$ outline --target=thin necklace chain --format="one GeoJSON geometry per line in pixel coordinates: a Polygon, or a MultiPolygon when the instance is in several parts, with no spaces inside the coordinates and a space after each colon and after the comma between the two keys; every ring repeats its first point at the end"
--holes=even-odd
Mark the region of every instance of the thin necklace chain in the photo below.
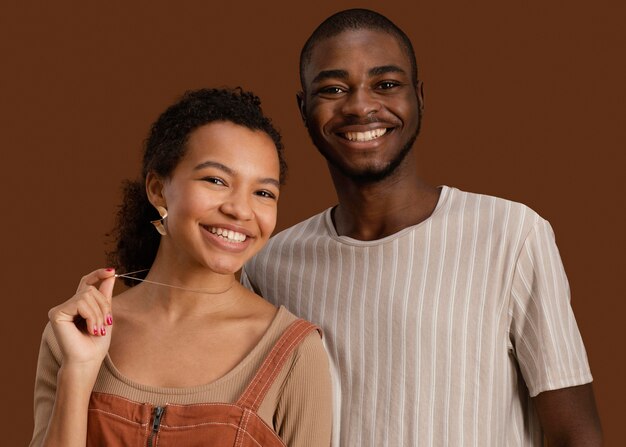
{"type": "Polygon", "coordinates": [[[226,292],[232,288],[232,284],[227,287],[224,291],[215,292],[209,291],[205,289],[196,289],[153,281],[136,277],[135,274],[149,271],[149,269],[144,269],[120,274],[117,273],[114,275],[117,279],[118,277],[130,279],[136,281],[144,282],[156,285],[168,287],[182,290],[196,293],[213,294],[218,294],[226,292]]]}

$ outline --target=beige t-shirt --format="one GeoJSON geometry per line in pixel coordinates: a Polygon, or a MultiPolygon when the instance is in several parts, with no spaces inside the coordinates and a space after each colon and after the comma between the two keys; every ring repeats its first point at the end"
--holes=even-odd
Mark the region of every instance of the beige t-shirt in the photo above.
{"type": "Polygon", "coordinates": [[[245,267],[242,282],[275,304],[280,304],[323,328],[334,374],[334,446],[541,446],[543,433],[530,398],[540,392],[587,383],[592,380],[585,351],[570,305],[569,287],[549,223],[524,205],[488,196],[469,193],[443,186],[437,208],[426,221],[379,240],[361,241],[336,234],[329,209],[275,236],[245,267]]]}
{"type": "MultiPolygon", "coordinates": [[[[288,446],[328,446],[330,442],[331,422],[331,394],[328,358],[318,333],[314,332],[308,336],[294,352],[270,389],[259,409],[258,415],[276,431],[288,446]]],[[[187,388],[164,388],[142,385],[129,380],[118,371],[108,355],[103,362],[93,391],[112,394],[137,402],[155,405],[211,403],[215,402],[230,403],[236,402],[277,340],[296,317],[283,307],[280,307],[274,319],[256,347],[231,371],[213,383],[187,388]]],[[[43,333],[39,356],[34,395],[35,415],[35,426],[31,446],[41,445],[53,407],[56,389],[56,376],[62,362],[62,354],[49,323],[43,333]]]]}

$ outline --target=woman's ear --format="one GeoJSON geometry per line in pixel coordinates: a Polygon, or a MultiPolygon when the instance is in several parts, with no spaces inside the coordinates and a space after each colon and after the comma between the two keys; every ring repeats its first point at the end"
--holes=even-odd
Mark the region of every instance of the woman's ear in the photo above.
{"type": "Polygon", "coordinates": [[[167,204],[165,198],[163,194],[164,182],[162,178],[150,171],[146,177],[146,182],[145,186],[148,199],[155,207],[159,206],[167,208],[167,204]]]}

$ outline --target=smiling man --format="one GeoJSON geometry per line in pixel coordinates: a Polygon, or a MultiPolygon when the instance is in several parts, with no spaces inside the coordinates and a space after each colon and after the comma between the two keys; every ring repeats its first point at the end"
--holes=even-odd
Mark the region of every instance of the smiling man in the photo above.
{"type": "Polygon", "coordinates": [[[444,186],[435,189],[418,176],[414,143],[419,132],[424,102],[412,45],[406,35],[384,16],[365,9],[341,11],[320,24],[302,48],[300,64],[302,91],[297,95],[300,112],[315,146],[326,159],[339,199],[339,204],[275,236],[264,250],[245,266],[242,280],[269,300],[323,326],[335,378],[335,446],[542,446],[544,435],[555,445],[599,445],[601,437],[586,354],[569,302],[569,287],[549,223],[524,205],[444,186]]]}

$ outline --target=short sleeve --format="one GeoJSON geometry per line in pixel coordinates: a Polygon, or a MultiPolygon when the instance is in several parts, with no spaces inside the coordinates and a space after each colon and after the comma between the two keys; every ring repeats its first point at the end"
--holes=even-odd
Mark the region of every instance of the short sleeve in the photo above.
{"type": "Polygon", "coordinates": [[[289,447],[330,447],[332,419],[332,392],[328,357],[318,333],[314,332],[305,339],[296,352],[294,362],[285,382],[275,415],[275,426],[280,437],[289,447]]]}
{"type": "Polygon", "coordinates": [[[57,375],[61,365],[62,359],[61,352],[53,333],[51,325],[48,323],[43,332],[40,348],[37,367],[34,390],[34,429],[30,447],[37,447],[42,444],[52,412],[56,395],[57,375]]]}
{"type": "Polygon", "coordinates": [[[589,383],[592,379],[584,346],[570,303],[570,295],[569,286],[551,227],[547,221],[539,217],[527,237],[519,254],[512,283],[509,312],[511,317],[510,339],[523,376],[531,396],[535,396],[541,392],[589,383]]]}

